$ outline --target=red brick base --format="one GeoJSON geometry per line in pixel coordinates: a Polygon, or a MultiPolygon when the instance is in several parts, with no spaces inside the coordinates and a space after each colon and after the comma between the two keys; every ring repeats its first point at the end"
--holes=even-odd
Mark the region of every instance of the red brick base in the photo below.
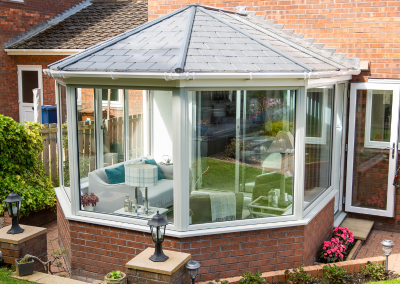
{"type": "MultiPolygon", "coordinates": [[[[201,261],[201,266],[197,280],[201,281],[238,276],[248,271],[255,272],[264,272],[280,270],[297,267],[300,263],[311,265],[323,241],[327,239],[333,230],[333,210],[334,204],[333,199],[308,225],[275,229],[259,230],[185,238],[166,237],[162,247],[167,249],[190,253],[193,260],[201,261]]],[[[104,275],[113,270],[120,270],[126,272],[125,264],[134,257],[148,247],[154,247],[150,234],[146,233],[74,221],[68,221],[62,216],[58,216],[60,236],[69,232],[70,240],[71,265],[73,277],[79,279],[87,278],[92,279],[103,279],[104,275]]],[[[68,240],[62,240],[64,247],[68,240]]],[[[58,210],[58,214],[63,214],[62,210],[58,210]]]]}

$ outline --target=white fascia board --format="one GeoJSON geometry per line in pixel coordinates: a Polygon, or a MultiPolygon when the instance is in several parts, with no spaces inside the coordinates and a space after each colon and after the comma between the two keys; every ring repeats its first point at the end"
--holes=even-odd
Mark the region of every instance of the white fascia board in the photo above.
{"type": "Polygon", "coordinates": [[[338,77],[350,76],[359,74],[361,70],[337,71],[315,72],[305,73],[307,72],[287,73],[226,73],[178,73],[134,72],[95,72],[73,71],[62,71],[47,69],[42,71],[47,75],[54,77],[70,78],[73,77],[101,77],[105,78],[106,77],[114,79],[119,78],[142,78],[165,79],[166,81],[175,80],[185,80],[208,79],[210,80],[215,79],[243,79],[247,80],[260,79],[278,79],[282,78],[301,79],[314,79],[338,77]]]}
{"type": "MultiPolygon", "coordinates": [[[[277,222],[273,222],[236,226],[215,228],[192,230],[183,232],[172,230],[173,226],[167,226],[167,229],[165,233],[167,236],[181,238],[198,236],[236,232],[259,230],[307,225],[320,211],[324,209],[329,202],[333,199],[338,192],[338,190],[332,190],[324,199],[319,202],[314,202],[313,207],[302,220],[296,220],[277,222]]],[[[84,212],[86,216],[72,215],[71,210],[71,204],[62,188],[59,187],[54,189],[59,203],[67,220],[82,222],[125,229],[145,232],[149,232],[149,228],[147,225],[147,220],[137,220],[141,224],[133,224],[125,222],[110,220],[113,215],[91,212],[84,212]],[[105,218],[99,218],[100,216],[105,218]]],[[[118,218],[122,219],[125,217],[120,217],[118,218]]]]}
{"type": "Polygon", "coordinates": [[[4,49],[8,56],[9,55],[72,55],[84,50],[85,49],[4,49]]]}

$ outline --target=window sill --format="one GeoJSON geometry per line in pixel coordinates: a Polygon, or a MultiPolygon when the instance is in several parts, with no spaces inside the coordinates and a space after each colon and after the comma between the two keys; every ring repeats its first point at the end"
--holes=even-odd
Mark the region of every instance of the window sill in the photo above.
{"type": "MultiPolygon", "coordinates": [[[[174,230],[172,225],[167,227],[166,234],[168,236],[181,238],[217,234],[246,231],[257,230],[280,228],[285,227],[302,226],[306,225],[334,198],[338,191],[339,190],[332,190],[319,202],[312,208],[302,220],[298,220],[279,222],[275,222],[255,224],[236,226],[232,226],[220,228],[214,228],[194,230],[182,232],[174,230]]],[[[110,216],[104,214],[104,219],[89,217],[95,214],[101,215],[99,213],[83,212],[86,214],[76,215],[72,215],[71,208],[71,204],[62,188],[58,187],[55,190],[59,203],[67,220],[82,222],[99,225],[108,226],[144,232],[149,232],[149,227],[144,224],[148,221],[138,220],[138,222],[143,224],[129,224],[129,223],[112,220],[110,216]]]]}

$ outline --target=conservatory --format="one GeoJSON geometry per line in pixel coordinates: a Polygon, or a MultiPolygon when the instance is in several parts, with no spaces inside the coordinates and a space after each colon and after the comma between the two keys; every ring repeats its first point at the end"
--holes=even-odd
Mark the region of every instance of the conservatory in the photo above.
{"type": "Polygon", "coordinates": [[[344,135],[348,81],[361,71],[352,62],[312,46],[309,42],[284,33],[248,14],[228,11],[192,4],[50,65],[44,73],[55,78],[59,121],[60,187],[55,191],[66,219],[147,232],[147,223],[157,211],[168,219],[167,235],[180,238],[221,233],[305,225],[334,199],[334,214],[340,216],[343,196],[344,135]]]}

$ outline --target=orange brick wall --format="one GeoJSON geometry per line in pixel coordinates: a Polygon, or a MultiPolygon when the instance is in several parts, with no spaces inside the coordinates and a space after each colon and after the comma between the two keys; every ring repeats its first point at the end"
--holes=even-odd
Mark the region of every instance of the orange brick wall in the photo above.
{"type": "Polygon", "coordinates": [[[306,38],[314,38],[316,43],[325,43],[325,47],[336,48],[336,52],[346,53],[347,57],[358,58],[371,62],[371,72],[364,72],[354,80],[359,81],[365,81],[368,77],[377,78],[399,78],[400,68],[400,1],[352,0],[285,0],[265,1],[197,0],[149,0],[149,20],[157,18],[174,10],[185,6],[190,3],[199,3],[234,10],[236,6],[246,6],[248,11],[255,11],[259,15],[265,15],[265,19],[275,20],[274,24],[283,24],[285,29],[294,29],[295,33],[304,33],[306,38]]]}
{"type": "MultiPolygon", "coordinates": [[[[44,58],[25,56],[27,58],[19,60],[14,56],[8,56],[4,50],[4,44],[16,37],[28,31],[74,6],[84,1],[82,0],[24,0],[24,3],[20,3],[9,1],[0,0],[0,13],[1,17],[0,24],[0,113],[11,117],[19,122],[18,92],[17,79],[17,64],[38,65],[42,64],[46,68],[47,64],[63,58],[59,56],[57,57],[47,56],[44,58]]],[[[46,90],[48,81],[54,93],[54,82],[51,78],[46,81],[44,77],[44,87],[46,90]]],[[[55,100],[53,95],[49,104],[55,100]]]]}

